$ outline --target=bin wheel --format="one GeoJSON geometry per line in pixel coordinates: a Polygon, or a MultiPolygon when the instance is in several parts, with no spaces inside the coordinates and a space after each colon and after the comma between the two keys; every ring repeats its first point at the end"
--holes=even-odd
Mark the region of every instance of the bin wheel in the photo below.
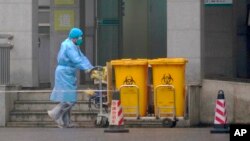
{"type": "Polygon", "coordinates": [[[168,118],[164,118],[166,119],[163,119],[162,123],[163,127],[170,127],[171,128],[176,126],[176,121],[174,121],[168,118]]]}
{"type": "Polygon", "coordinates": [[[107,117],[103,116],[99,117],[98,116],[94,123],[96,127],[103,128],[107,128],[109,126],[109,122],[107,117]]]}

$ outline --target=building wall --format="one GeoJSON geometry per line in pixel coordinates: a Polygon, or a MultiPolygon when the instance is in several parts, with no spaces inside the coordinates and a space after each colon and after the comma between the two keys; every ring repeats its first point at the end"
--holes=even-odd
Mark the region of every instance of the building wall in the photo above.
{"type": "Polygon", "coordinates": [[[232,5],[228,6],[213,6],[205,7],[205,20],[204,24],[205,30],[205,63],[204,70],[206,78],[221,78],[219,77],[228,78],[249,78],[250,74],[249,73],[248,60],[249,52],[247,48],[247,44],[249,35],[248,34],[247,17],[248,13],[247,10],[247,6],[250,2],[250,0],[234,0],[232,5]]]}
{"type": "Polygon", "coordinates": [[[14,36],[13,42],[14,46],[11,51],[10,70],[10,78],[11,84],[19,85],[23,85],[25,87],[32,87],[38,85],[38,68],[37,64],[38,58],[37,59],[38,41],[37,15],[37,0],[0,0],[0,14],[1,12],[0,21],[0,34],[10,34],[14,36]]]}
{"type": "Polygon", "coordinates": [[[217,76],[222,77],[232,77],[235,73],[233,69],[234,68],[234,60],[233,39],[234,28],[233,15],[233,7],[231,6],[226,6],[224,7],[220,6],[214,7],[206,7],[205,10],[205,64],[204,68],[206,77],[213,77],[217,76]]]}
{"type": "Polygon", "coordinates": [[[239,123],[243,124],[250,123],[250,117],[249,119],[250,111],[250,101],[249,92],[248,92],[250,88],[250,84],[248,83],[235,82],[227,81],[209,80],[205,79],[204,81],[203,79],[202,86],[200,96],[200,122],[204,124],[213,124],[214,120],[216,101],[219,89],[224,91],[224,93],[226,106],[227,118],[228,123],[239,123]]]}
{"type": "Polygon", "coordinates": [[[249,4],[250,2],[250,0],[242,0],[238,1],[235,1],[234,5],[235,27],[236,28],[235,31],[236,33],[234,34],[235,42],[235,48],[236,56],[235,54],[236,60],[236,77],[243,78],[249,78],[249,72],[247,69],[247,36],[249,36],[247,33],[247,27],[248,29],[247,22],[247,4],[249,4]]]}

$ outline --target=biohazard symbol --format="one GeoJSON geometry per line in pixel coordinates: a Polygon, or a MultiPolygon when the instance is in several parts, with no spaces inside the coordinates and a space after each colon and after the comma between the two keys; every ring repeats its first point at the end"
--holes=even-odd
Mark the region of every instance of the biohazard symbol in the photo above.
{"type": "Polygon", "coordinates": [[[124,80],[123,84],[129,85],[133,85],[136,84],[132,76],[126,76],[125,80],[124,80]]]}
{"type": "Polygon", "coordinates": [[[171,75],[169,73],[167,76],[165,73],[161,80],[161,83],[164,84],[171,85],[173,83],[173,79],[171,75]]]}

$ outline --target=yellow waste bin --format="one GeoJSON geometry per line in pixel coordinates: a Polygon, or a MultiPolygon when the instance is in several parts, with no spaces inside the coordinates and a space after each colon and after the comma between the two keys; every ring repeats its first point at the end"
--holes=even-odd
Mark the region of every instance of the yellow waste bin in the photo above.
{"type": "Polygon", "coordinates": [[[148,97],[147,92],[148,70],[148,63],[147,59],[121,59],[119,60],[113,60],[112,59],[111,64],[114,69],[115,77],[115,85],[116,89],[120,89],[120,99],[123,110],[124,117],[125,116],[130,117],[134,117],[145,116],[147,112],[147,105],[148,97]]]}
{"type": "Polygon", "coordinates": [[[185,90],[185,65],[187,62],[187,60],[183,58],[158,58],[160,59],[156,59],[148,60],[149,66],[150,64],[152,68],[152,72],[154,91],[154,98],[155,114],[156,116],[165,117],[172,116],[174,115],[170,113],[174,113],[176,117],[183,117],[184,115],[185,90]],[[169,85],[174,87],[174,91],[171,91],[171,88],[167,87],[158,87],[164,85],[169,85]],[[160,89],[155,89],[158,88],[160,89]]]}

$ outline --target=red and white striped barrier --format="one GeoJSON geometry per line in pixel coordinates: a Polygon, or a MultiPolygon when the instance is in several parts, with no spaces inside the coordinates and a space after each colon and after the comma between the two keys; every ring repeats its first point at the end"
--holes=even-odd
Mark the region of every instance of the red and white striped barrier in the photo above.
{"type": "Polygon", "coordinates": [[[225,100],[223,99],[218,99],[216,100],[216,104],[215,115],[214,124],[226,124],[227,120],[226,110],[225,105],[225,100]]]}
{"type": "Polygon", "coordinates": [[[229,128],[227,124],[227,119],[226,106],[224,94],[224,91],[220,90],[219,90],[216,102],[215,110],[214,125],[214,129],[211,130],[211,133],[229,133],[229,128]]]}
{"type": "Polygon", "coordinates": [[[120,100],[112,100],[111,106],[110,125],[115,125],[119,126],[124,125],[124,121],[122,109],[120,100]]]}
{"type": "Polygon", "coordinates": [[[129,130],[124,128],[124,120],[122,108],[120,98],[120,92],[118,91],[114,91],[113,93],[111,105],[111,112],[109,118],[109,128],[105,129],[104,132],[109,133],[128,133],[129,131],[129,130]]]}

